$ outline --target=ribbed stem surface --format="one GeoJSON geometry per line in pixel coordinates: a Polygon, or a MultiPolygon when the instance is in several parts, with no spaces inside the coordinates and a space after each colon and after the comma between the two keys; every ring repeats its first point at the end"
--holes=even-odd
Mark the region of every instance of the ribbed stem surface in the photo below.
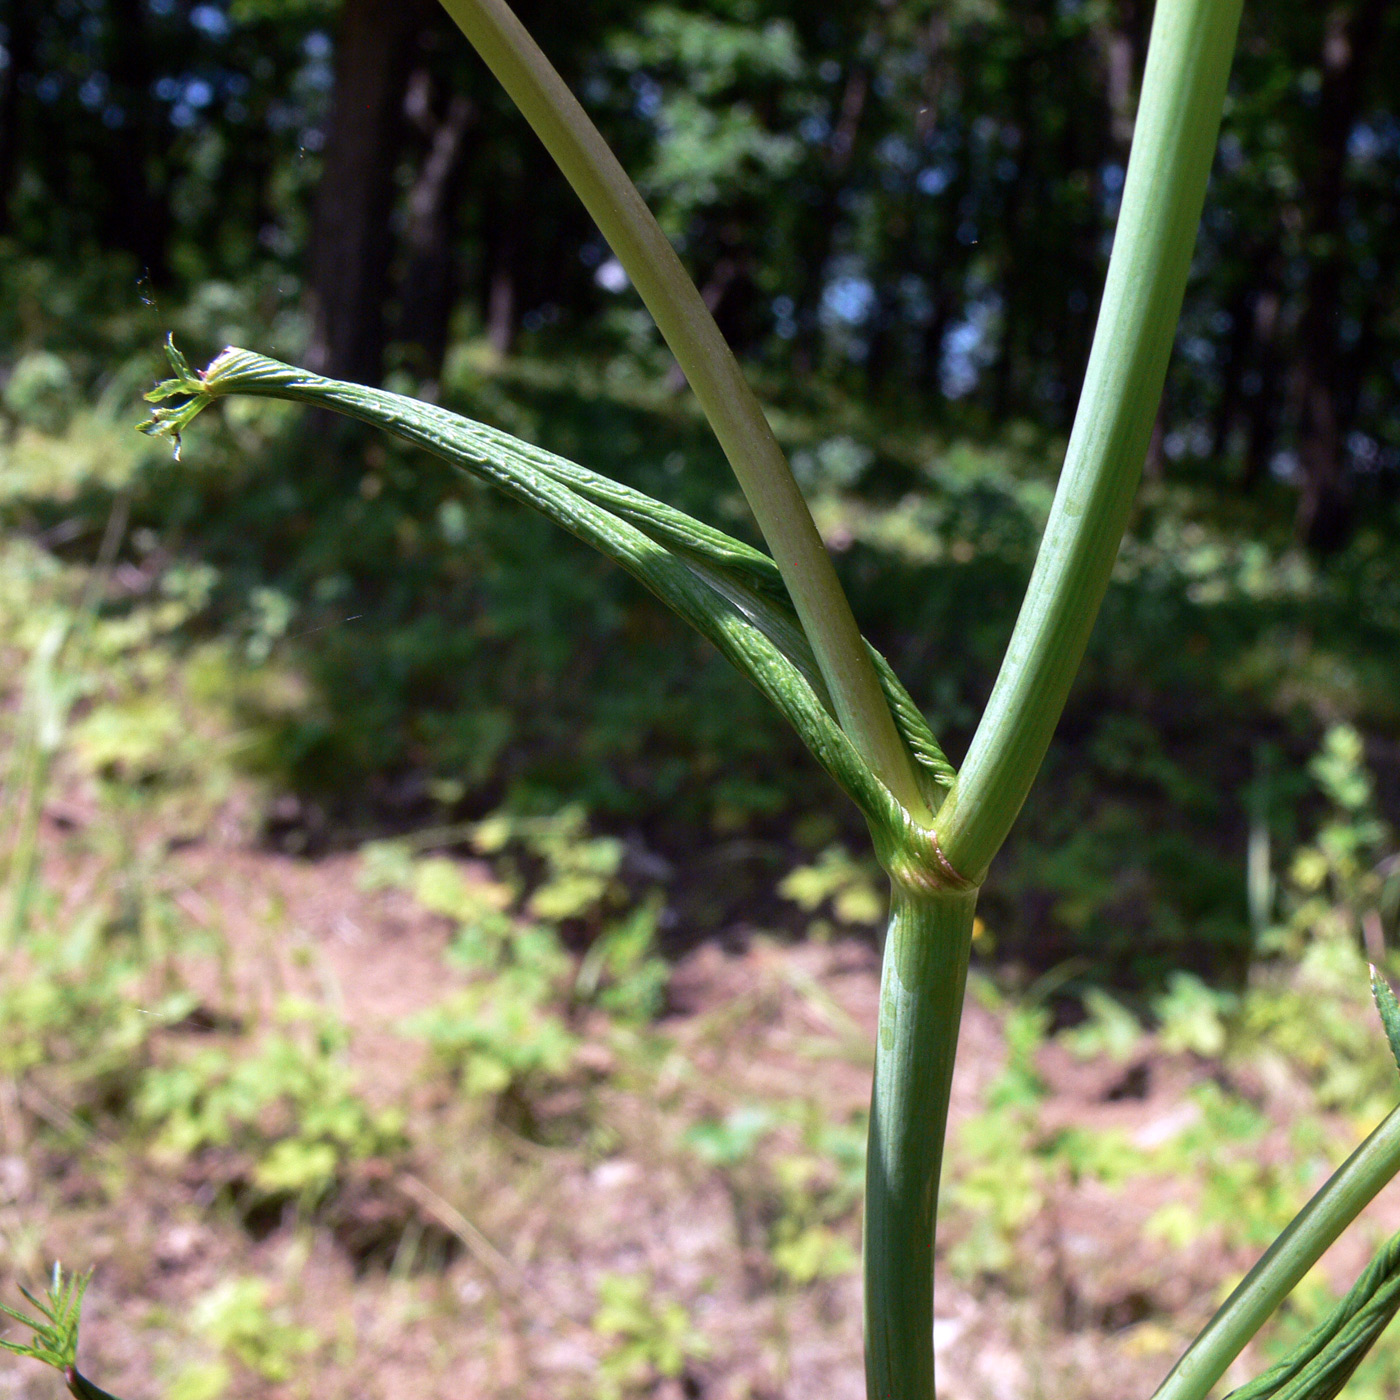
{"type": "Polygon", "coordinates": [[[976,891],[913,893],[895,884],[885,950],[867,1165],[864,1260],[867,1394],[870,1400],[932,1400],[934,1389],[932,1337],[933,1303],[933,1250],[939,1178],[954,1060],[968,965],[976,891]]]}

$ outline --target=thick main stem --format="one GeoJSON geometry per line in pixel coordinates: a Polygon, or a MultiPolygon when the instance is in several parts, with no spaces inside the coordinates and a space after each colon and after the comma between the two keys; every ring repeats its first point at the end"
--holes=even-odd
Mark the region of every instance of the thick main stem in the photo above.
{"type": "Polygon", "coordinates": [[[933,1251],[939,1180],[955,1053],[967,973],[976,891],[913,891],[894,884],[884,957],[867,1163],[864,1254],[867,1394],[870,1400],[932,1400],[934,1395],[933,1322],[933,1251]]]}

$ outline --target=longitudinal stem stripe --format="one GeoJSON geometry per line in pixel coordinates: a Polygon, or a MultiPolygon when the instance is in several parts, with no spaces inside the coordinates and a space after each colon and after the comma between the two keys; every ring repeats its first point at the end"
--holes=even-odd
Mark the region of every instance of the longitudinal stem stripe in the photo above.
{"type": "Polygon", "coordinates": [[[935,826],[946,858],[966,877],[979,880],[1005,838],[1043,759],[1105,593],[1138,482],[1162,389],[1212,161],[1241,9],[1241,0],[1158,0],[1118,227],[1086,377],[1059,486],[1026,596],[993,692],[953,790],[941,809],[935,826]]]}
{"type": "Polygon", "coordinates": [[[912,892],[894,881],[882,973],[876,1061],[868,1142],[864,1254],[867,1394],[870,1400],[933,1400],[933,1254],[939,1178],[977,891],[912,892]]]}
{"type": "Polygon", "coordinates": [[[579,103],[503,0],[442,0],[445,9],[466,35],[539,136],[621,262],[690,383],[736,475],[785,582],[843,727],[868,766],[908,811],[926,822],[930,814],[833,566],[795,480],[759,404],[694,285],[647,206],[579,103]]]}

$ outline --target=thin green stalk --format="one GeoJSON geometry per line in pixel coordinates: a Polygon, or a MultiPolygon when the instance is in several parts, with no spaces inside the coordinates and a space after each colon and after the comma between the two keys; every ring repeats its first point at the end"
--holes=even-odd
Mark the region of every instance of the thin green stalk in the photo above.
{"type": "Polygon", "coordinates": [[[934,1394],[933,1319],[933,1254],[938,1188],[952,1076],[970,949],[977,890],[916,892],[895,883],[884,955],[867,1163],[864,1253],[867,1396],[872,1400],[931,1400],[934,1394]]]}
{"type": "Polygon", "coordinates": [[[738,479],[789,592],[833,702],[840,723],[869,767],[911,815],[926,823],[931,817],[833,566],[790,469],[759,404],[695,286],[644,201],[577,100],[503,0],[442,0],[445,9],[467,36],[545,145],[627,272],[690,383],[738,479]]]}
{"type": "Polygon", "coordinates": [[[1203,1400],[1270,1315],[1364,1208],[1400,1171],[1400,1110],[1396,1108],[1329,1179],[1253,1267],[1177,1363],[1154,1395],[1152,1400],[1203,1400]]]}
{"type": "Polygon", "coordinates": [[[1143,464],[1163,385],[1218,132],[1242,0],[1158,0],[1116,237],[1086,377],[1059,485],[1026,596],[993,692],[959,776],[934,825],[948,862],[969,879],[980,880],[1018,813],[1059,719],[1109,580],[1143,464]]]}

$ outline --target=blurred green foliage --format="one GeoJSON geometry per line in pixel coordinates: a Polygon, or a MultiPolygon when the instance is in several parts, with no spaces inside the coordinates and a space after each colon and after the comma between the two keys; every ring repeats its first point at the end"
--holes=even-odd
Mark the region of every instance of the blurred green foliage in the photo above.
{"type": "MultiPolygon", "coordinates": [[[[878,917],[879,889],[838,852],[859,850],[865,837],[847,816],[828,817],[826,787],[750,689],[626,580],[548,527],[397,447],[250,400],[199,426],[178,465],[127,430],[126,409],[149,371],[146,351],[122,350],[120,317],[84,332],[126,358],[111,372],[112,398],[78,408],[58,435],[16,420],[0,468],[14,616],[38,588],[74,596],[116,499],[131,513],[85,665],[115,703],[74,717],[74,760],[109,778],[156,785],[193,825],[234,769],[264,784],[266,834],[288,849],[308,849],[348,833],[586,808],[600,828],[535,897],[567,901],[602,879],[622,837],[646,831],[640,858],[660,870],[673,916],[698,934],[744,915],[781,925],[804,908],[856,928],[878,917]],[[230,735],[213,763],[207,713],[227,716],[230,735]],[[787,870],[798,904],[773,898],[787,870]],[[701,874],[710,858],[728,863],[723,881],[701,874]]],[[[1087,956],[1102,980],[1158,985],[1175,969],[1239,985],[1262,924],[1245,879],[1248,849],[1296,843],[1320,799],[1305,767],[1321,734],[1339,718],[1351,724],[1390,792],[1400,580],[1382,517],[1324,564],[1306,556],[1272,507],[1243,505],[1226,482],[1149,482],[1049,767],[983,900],[997,956],[1043,966],[1087,956]]],[[[1050,494],[1056,442],[1020,428],[990,442],[956,438],[837,396],[779,417],[861,617],[955,751],[965,742],[1008,633],[1050,494]]],[[[743,532],[724,465],[691,410],[626,355],[498,362],[465,345],[451,360],[440,391],[452,404],[743,532]]],[[[266,325],[249,306],[238,332],[259,341],[266,325]]]]}

